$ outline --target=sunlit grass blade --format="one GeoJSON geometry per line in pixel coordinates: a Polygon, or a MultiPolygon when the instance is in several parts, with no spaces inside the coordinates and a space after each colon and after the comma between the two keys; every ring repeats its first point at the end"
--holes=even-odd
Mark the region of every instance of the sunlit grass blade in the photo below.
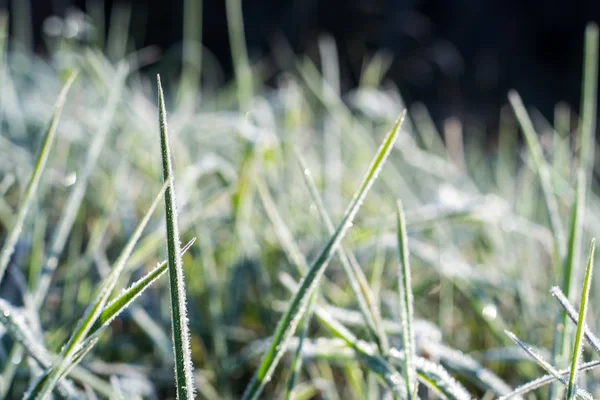
{"type": "Polygon", "coordinates": [[[555,254],[555,262],[556,268],[562,264],[566,254],[566,239],[555,195],[553,190],[551,173],[548,164],[544,158],[543,151],[533,124],[519,95],[516,91],[509,92],[509,100],[524,134],[529,151],[536,171],[539,177],[554,238],[555,254]]]}
{"type": "MultiPolygon", "coordinates": [[[[554,286],[551,290],[552,295],[556,297],[562,307],[569,318],[576,324],[578,323],[578,313],[573,306],[562,292],[559,287],[554,286]]],[[[596,353],[600,355],[600,340],[590,329],[586,324],[584,327],[584,334],[592,348],[596,353]]]]}
{"type": "MultiPolygon", "coordinates": [[[[556,380],[560,381],[566,388],[568,385],[568,381],[564,378],[560,372],[556,370],[553,366],[546,361],[529,346],[516,337],[512,332],[506,331],[505,332],[510,338],[512,340],[524,350],[526,351],[528,355],[534,359],[538,364],[556,380]]],[[[590,400],[593,398],[590,394],[580,389],[576,389],[576,396],[583,399],[590,400]]]]}
{"type": "Polygon", "coordinates": [[[97,292],[96,296],[86,309],[85,313],[62,350],[58,358],[58,362],[45,372],[48,376],[44,383],[39,392],[35,389],[30,391],[31,398],[45,398],[49,396],[58,380],[72,364],[76,364],[75,357],[76,353],[80,351],[82,343],[107,303],[123,269],[137,242],[168,187],[168,181],[163,186],[155,198],[153,202],[140,222],[116,261],[111,272],[105,279],[97,292]]]}
{"type": "MultiPolygon", "coordinates": [[[[378,345],[379,350],[383,354],[387,353],[389,349],[388,339],[382,326],[380,313],[375,300],[375,297],[363,272],[354,256],[348,252],[341,243],[338,249],[339,258],[350,283],[350,286],[355,296],[366,324],[367,330],[378,345]]],[[[297,150],[295,154],[302,171],[302,176],[322,220],[330,235],[334,235],[335,229],[332,220],[319,193],[311,173],[302,156],[297,150]]]]}
{"type": "MultiPolygon", "coordinates": [[[[92,337],[98,334],[101,329],[107,326],[123,311],[142,293],[155,281],[168,271],[168,261],[162,261],[153,269],[137,281],[132,284],[116,297],[109,302],[104,309],[93,327],[90,331],[88,338],[92,337]]],[[[187,243],[182,249],[182,255],[186,253],[188,249],[192,246],[196,239],[194,238],[187,243]]]]}
{"type": "Polygon", "coordinates": [[[171,300],[172,334],[175,359],[175,373],[177,396],[178,400],[193,399],[195,390],[191,354],[186,302],[185,281],[182,259],[182,252],[178,227],[178,223],[171,157],[168,134],[166,111],[160,77],[157,75],[159,114],[160,138],[164,181],[169,183],[165,196],[166,230],[168,255],[169,285],[171,300]]]}
{"type": "Polygon", "coordinates": [[[30,178],[28,182],[15,219],[0,251],[0,282],[1,282],[21,232],[26,217],[35,195],[49,155],[53,144],[61,114],[67,95],[71,86],[78,74],[77,70],[70,74],[59,95],[55,104],[53,114],[46,132],[30,178]]]}
{"type": "Polygon", "coordinates": [[[592,240],[590,252],[584,282],[581,298],[580,308],[576,334],[572,361],[567,394],[567,398],[570,400],[574,398],[575,394],[578,370],[581,357],[582,345],[582,337],[583,339],[586,324],[585,320],[590,290],[594,264],[595,240],[592,240]]]}
{"type": "Polygon", "coordinates": [[[364,179],[352,200],[336,232],[330,239],[308,271],[294,295],[287,310],[280,320],[273,336],[272,342],[261,363],[244,394],[244,399],[255,399],[260,395],[266,383],[270,378],[283,353],[282,348],[285,347],[287,341],[295,331],[306,309],[307,304],[337,247],[349,228],[365,197],[379,173],[384,163],[391,151],[399,132],[405,113],[403,113],[385,139],[373,160],[364,179]]]}
{"type": "MultiPolygon", "coordinates": [[[[499,400],[506,400],[521,396],[546,385],[555,382],[556,378],[550,374],[549,375],[545,375],[527,383],[520,386],[510,393],[499,398],[499,400]]],[[[579,372],[581,372],[595,369],[600,367],[600,361],[592,361],[579,365],[579,372]]],[[[564,377],[568,376],[570,373],[570,368],[566,368],[557,372],[564,377]]]]}
{"type": "Polygon", "coordinates": [[[408,236],[406,228],[406,223],[402,204],[399,200],[397,203],[397,228],[399,257],[398,270],[398,279],[399,301],[402,330],[404,362],[403,372],[407,386],[408,399],[412,399],[417,390],[417,385],[415,368],[413,362],[415,355],[415,339],[413,327],[414,316],[409,253],[408,242],[408,236]]]}

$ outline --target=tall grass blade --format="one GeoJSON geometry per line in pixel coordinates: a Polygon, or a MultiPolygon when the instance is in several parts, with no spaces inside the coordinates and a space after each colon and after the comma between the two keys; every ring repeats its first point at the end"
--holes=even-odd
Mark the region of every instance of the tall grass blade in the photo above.
{"type": "MultiPolygon", "coordinates": [[[[571,222],[568,243],[567,255],[564,264],[562,283],[565,295],[568,299],[572,297],[574,280],[577,273],[581,250],[581,238],[583,234],[583,227],[586,203],[586,189],[587,181],[584,167],[577,170],[577,187],[575,199],[571,214],[571,222]]],[[[559,309],[557,317],[557,326],[560,322],[564,328],[559,334],[560,338],[556,349],[562,359],[567,355],[569,344],[569,338],[572,332],[571,325],[567,323],[568,315],[559,309]]]]}
{"type": "Polygon", "coordinates": [[[171,298],[172,335],[174,348],[175,362],[175,373],[177,396],[179,400],[194,399],[194,382],[187,314],[185,283],[182,260],[182,252],[178,227],[176,203],[170,150],[168,134],[166,111],[160,77],[157,76],[161,149],[164,181],[169,183],[165,196],[166,229],[167,241],[170,290],[171,298]]]}
{"type": "Polygon", "coordinates": [[[42,175],[45,169],[46,163],[55,138],[59,120],[66,98],[68,92],[79,71],[73,71],[69,76],[60,93],[55,104],[53,114],[35,163],[33,171],[26,188],[15,219],[12,226],[0,251],[0,282],[1,282],[19,237],[28,211],[34,198],[42,175]]]}
{"type": "Polygon", "coordinates": [[[541,145],[532,122],[523,103],[519,94],[515,91],[509,92],[509,100],[515,114],[521,127],[537,173],[539,177],[554,238],[555,252],[555,264],[558,268],[566,257],[566,250],[565,246],[566,240],[563,225],[561,221],[557,203],[553,190],[551,173],[548,164],[544,158],[541,145]]]}
{"type": "Polygon", "coordinates": [[[580,166],[585,169],[587,177],[586,185],[590,183],[592,178],[595,149],[596,114],[598,67],[598,52],[599,40],[598,25],[595,23],[591,23],[586,27],[585,38],[584,67],[582,85],[582,95],[581,104],[582,110],[580,128],[581,136],[581,140],[579,144],[580,166]]]}
{"type": "MultiPolygon", "coordinates": [[[[341,243],[338,249],[339,257],[350,284],[350,286],[356,298],[368,331],[370,335],[377,344],[381,354],[386,354],[389,349],[388,339],[382,326],[380,313],[373,292],[370,287],[367,279],[354,256],[348,252],[341,243]]],[[[322,220],[330,235],[334,235],[335,229],[332,220],[319,193],[311,173],[300,153],[296,151],[295,154],[303,173],[302,176],[322,220]]]]}
{"type": "Polygon", "coordinates": [[[590,290],[594,264],[595,240],[592,240],[591,246],[581,298],[581,302],[578,321],[574,347],[573,352],[573,356],[567,394],[567,399],[572,400],[575,396],[578,369],[581,357],[582,345],[582,337],[583,339],[586,324],[585,320],[590,290]]]}
{"type": "Polygon", "coordinates": [[[245,109],[253,94],[253,86],[252,75],[247,53],[246,44],[244,37],[244,25],[241,0],[226,0],[227,23],[231,48],[232,59],[236,80],[238,100],[240,108],[245,109]]]}
{"type": "Polygon", "coordinates": [[[415,337],[413,327],[414,316],[409,253],[408,242],[408,237],[404,212],[401,201],[397,201],[397,228],[399,257],[398,272],[398,284],[403,343],[404,365],[403,371],[407,387],[408,398],[412,399],[417,390],[416,372],[414,364],[415,354],[415,337]]]}
{"type": "Polygon", "coordinates": [[[349,228],[365,197],[379,173],[392,149],[405,116],[404,112],[384,141],[375,156],[358,190],[354,196],[336,232],[330,239],[308,271],[294,295],[286,311],[280,320],[274,334],[270,348],[265,354],[261,363],[244,394],[243,399],[256,399],[260,394],[270,378],[284,351],[285,345],[296,329],[306,309],[308,302],[336,249],[349,228]]]}

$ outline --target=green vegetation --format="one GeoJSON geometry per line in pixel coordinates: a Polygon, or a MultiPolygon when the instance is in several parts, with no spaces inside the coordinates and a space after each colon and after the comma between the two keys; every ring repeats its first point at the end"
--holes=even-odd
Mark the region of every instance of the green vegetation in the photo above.
{"type": "MultiPolygon", "coordinates": [[[[385,63],[379,55],[366,62],[360,88],[341,97],[332,42],[324,40],[320,65],[298,59],[276,89],[266,87],[261,69],[247,58],[238,1],[229,0],[227,4],[237,80],[216,92],[204,86],[197,73],[211,70],[210,57],[189,51],[180,80],[163,72],[163,82],[139,71],[147,63],[145,51],[130,53],[120,25],[106,38],[92,37],[88,44],[71,37],[54,38],[48,58],[42,60],[14,43],[8,56],[2,43],[0,113],[0,274],[5,280],[0,287],[0,398],[51,398],[245,399],[516,398],[592,398],[600,396],[598,370],[600,315],[597,309],[599,280],[593,280],[594,242],[600,219],[595,150],[598,28],[591,24],[586,34],[581,116],[562,103],[552,124],[525,106],[517,93],[512,91],[503,110],[497,148],[482,146],[482,127],[468,120],[456,127],[461,146],[445,145],[422,104],[406,109],[398,92],[382,86],[385,63]],[[582,253],[592,243],[586,269],[582,253]]],[[[198,31],[186,21],[186,43],[193,43],[198,31]]]]}

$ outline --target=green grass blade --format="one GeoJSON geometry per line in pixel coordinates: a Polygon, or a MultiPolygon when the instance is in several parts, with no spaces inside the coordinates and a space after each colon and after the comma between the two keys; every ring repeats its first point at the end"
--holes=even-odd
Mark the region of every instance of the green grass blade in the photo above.
{"type": "MultiPolygon", "coordinates": [[[[586,204],[586,178],[585,169],[579,167],[577,175],[577,188],[574,203],[572,210],[571,221],[566,258],[564,262],[562,285],[565,295],[569,299],[572,295],[575,275],[578,270],[577,265],[579,261],[581,252],[581,238],[583,234],[585,210],[586,204]]],[[[567,355],[569,344],[569,338],[572,332],[571,325],[567,323],[568,315],[560,310],[557,316],[557,324],[562,323],[565,328],[558,334],[560,335],[556,350],[562,359],[567,355]]]]}
{"type": "MultiPolygon", "coordinates": [[[[583,72],[581,106],[582,110],[580,130],[581,134],[581,140],[579,144],[580,158],[580,166],[585,169],[588,180],[592,179],[595,148],[596,114],[597,92],[598,66],[598,50],[599,42],[598,25],[595,23],[591,23],[586,27],[585,36],[584,71],[583,72]]],[[[585,181],[588,185],[591,181],[585,181]]]]}
{"type": "Polygon", "coordinates": [[[558,267],[565,260],[566,250],[565,246],[566,240],[563,225],[561,221],[557,203],[553,190],[551,173],[548,165],[544,158],[541,145],[532,122],[520,97],[516,91],[509,92],[509,100],[524,134],[533,163],[539,177],[554,238],[555,250],[555,265],[558,267]]]}
{"type": "Polygon", "coordinates": [[[287,310],[280,320],[273,336],[271,345],[245,392],[243,399],[255,399],[259,396],[283,354],[283,349],[291,336],[295,331],[306,309],[307,304],[337,247],[349,228],[365,197],[379,173],[384,163],[391,151],[399,132],[405,114],[404,112],[385,139],[377,153],[363,181],[350,204],[336,232],[330,239],[308,271],[294,295],[287,310]]]}
{"type": "MultiPolygon", "coordinates": [[[[160,263],[152,270],[135,282],[107,304],[91,330],[88,338],[96,336],[102,328],[106,327],[140,295],[154,282],[164,274],[168,269],[168,264],[166,260],[160,263]]],[[[182,249],[182,255],[186,253],[188,249],[192,246],[196,239],[194,238],[187,243],[182,249]]]]}
{"type": "MultiPolygon", "coordinates": [[[[505,333],[531,357],[545,370],[556,380],[560,381],[565,387],[569,386],[567,380],[550,364],[546,361],[529,346],[516,337],[512,332],[505,331],[505,333]]],[[[577,397],[582,399],[591,400],[592,396],[588,393],[578,388],[576,392],[577,397]]]]}
{"type": "MultiPolygon", "coordinates": [[[[388,339],[382,326],[380,313],[373,292],[370,287],[367,279],[354,256],[349,252],[340,244],[338,251],[339,258],[350,283],[350,286],[353,291],[366,324],[367,330],[380,349],[380,353],[385,354],[389,351],[388,339]]],[[[311,173],[300,153],[296,151],[295,153],[301,169],[303,173],[302,176],[321,218],[327,229],[330,235],[334,235],[335,229],[330,216],[320,195],[311,173]]]]}
{"type": "Polygon", "coordinates": [[[79,71],[74,71],[69,76],[61,91],[58,96],[50,122],[34,166],[33,171],[26,188],[18,211],[12,227],[8,234],[0,252],[0,280],[1,282],[19,237],[27,214],[34,198],[42,175],[45,169],[46,163],[55,138],[58,125],[67,94],[79,71]]]}
{"type": "Polygon", "coordinates": [[[169,143],[166,112],[162,88],[159,75],[157,76],[161,149],[164,181],[170,183],[165,195],[166,229],[170,288],[171,300],[172,332],[175,360],[175,373],[177,396],[178,400],[193,399],[195,391],[194,387],[193,368],[191,355],[186,301],[185,282],[182,260],[182,252],[178,227],[177,214],[170,148],[169,143]]]}
{"type": "Polygon", "coordinates": [[[35,388],[30,391],[30,398],[45,398],[49,396],[61,376],[76,363],[76,353],[80,351],[82,343],[105,307],[124,267],[135,246],[167,188],[168,182],[165,183],[142,219],[119,256],[110,274],[106,277],[93,301],[87,307],[84,315],[81,319],[67,342],[61,351],[56,363],[46,373],[48,377],[41,386],[39,383],[35,388]]]}
{"type": "Polygon", "coordinates": [[[408,242],[408,237],[404,212],[401,202],[397,201],[397,218],[398,246],[400,261],[398,265],[398,279],[400,310],[402,329],[404,364],[403,372],[407,387],[408,399],[412,399],[417,390],[416,372],[413,360],[415,357],[415,337],[413,327],[414,316],[410,266],[408,242]]]}
{"type": "Polygon", "coordinates": [[[576,390],[577,374],[581,357],[582,345],[582,339],[584,335],[585,327],[585,320],[591,284],[594,262],[595,240],[592,240],[591,246],[581,298],[580,308],[576,334],[572,361],[567,394],[567,398],[570,400],[574,398],[576,390]]]}

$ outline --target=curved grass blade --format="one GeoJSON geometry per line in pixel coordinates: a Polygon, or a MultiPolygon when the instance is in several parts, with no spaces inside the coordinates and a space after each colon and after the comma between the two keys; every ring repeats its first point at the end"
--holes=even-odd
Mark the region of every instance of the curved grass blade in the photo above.
{"type": "Polygon", "coordinates": [[[574,399],[576,390],[577,374],[581,357],[582,345],[582,338],[584,334],[586,324],[585,320],[589,296],[594,264],[595,240],[592,240],[591,246],[581,298],[580,308],[572,360],[567,395],[568,400],[574,399]]]}
{"type": "MultiPolygon", "coordinates": [[[[499,398],[499,400],[506,400],[521,396],[546,385],[555,382],[556,378],[550,374],[538,378],[519,387],[510,393],[499,398]]],[[[579,365],[579,372],[581,372],[595,369],[600,366],[600,361],[596,360],[597,361],[592,361],[579,365]]],[[[556,371],[562,376],[568,376],[570,373],[570,367],[559,371],[556,371]]]]}
{"type": "MultiPolygon", "coordinates": [[[[165,260],[160,263],[153,269],[112,300],[106,306],[97,320],[90,332],[88,339],[98,334],[100,330],[108,325],[138,297],[142,293],[155,281],[163,275],[168,269],[168,262],[165,260]]],[[[182,255],[186,253],[188,249],[192,246],[196,239],[194,238],[187,243],[182,249],[182,255]]]]}
{"type": "Polygon", "coordinates": [[[71,86],[78,74],[77,70],[71,73],[59,94],[54,107],[54,111],[34,166],[33,171],[26,188],[17,214],[12,226],[0,251],[0,282],[1,282],[22,229],[25,218],[34,198],[42,175],[44,171],[49,154],[53,144],[61,114],[67,95],[71,86]]]}
{"type": "MultiPolygon", "coordinates": [[[[570,319],[576,324],[578,323],[578,313],[565,296],[562,292],[559,287],[553,287],[551,290],[552,295],[557,298],[561,306],[564,310],[570,319]]],[[[584,334],[592,348],[596,353],[600,355],[600,340],[590,329],[586,324],[584,327],[584,334]]]]}
{"type": "MultiPolygon", "coordinates": [[[[552,365],[547,362],[539,355],[529,346],[516,337],[512,332],[506,331],[505,332],[509,337],[512,340],[524,350],[528,353],[527,354],[531,357],[545,370],[556,380],[562,383],[565,387],[568,386],[567,380],[563,377],[561,373],[555,369],[552,365]]],[[[593,398],[590,394],[583,390],[576,388],[576,397],[587,400],[592,400],[593,398]]]]}
{"type": "Polygon", "coordinates": [[[403,371],[407,387],[408,398],[412,399],[417,391],[416,371],[413,362],[415,355],[415,337],[413,327],[414,316],[409,254],[408,241],[408,237],[404,212],[401,201],[397,201],[397,234],[399,255],[400,261],[398,265],[398,280],[401,322],[402,328],[404,363],[403,371]]]}
{"type": "Polygon", "coordinates": [[[169,143],[166,112],[160,76],[157,75],[160,134],[163,174],[164,181],[170,183],[165,195],[166,227],[171,305],[172,329],[175,360],[175,372],[177,399],[181,400],[194,398],[194,387],[193,368],[191,355],[186,303],[185,281],[182,262],[182,252],[178,227],[175,193],[173,185],[173,177],[171,157],[169,143]]]}
{"type": "Polygon", "coordinates": [[[384,163],[392,149],[405,116],[405,111],[385,139],[372,162],[364,179],[349,206],[336,232],[330,239],[308,271],[294,295],[287,310],[278,323],[271,345],[245,392],[243,399],[255,399],[259,396],[283,354],[283,349],[289,339],[295,331],[305,311],[308,302],[336,249],[349,228],[365,197],[379,173],[384,163]]]}
{"type": "Polygon", "coordinates": [[[87,307],[84,315],[79,321],[77,326],[59,355],[56,363],[43,373],[47,376],[42,385],[39,383],[29,393],[30,398],[45,398],[49,396],[59,379],[72,364],[76,363],[75,354],[81,349],[81,345],[92,327],[102,312],[108,301],[122,271],[137,242],[168,187],[168,181],[163,186],[155,198],[153,202],[140,222],[116,261],[112,270],[102,283],[94,299],[87,307]]]}

